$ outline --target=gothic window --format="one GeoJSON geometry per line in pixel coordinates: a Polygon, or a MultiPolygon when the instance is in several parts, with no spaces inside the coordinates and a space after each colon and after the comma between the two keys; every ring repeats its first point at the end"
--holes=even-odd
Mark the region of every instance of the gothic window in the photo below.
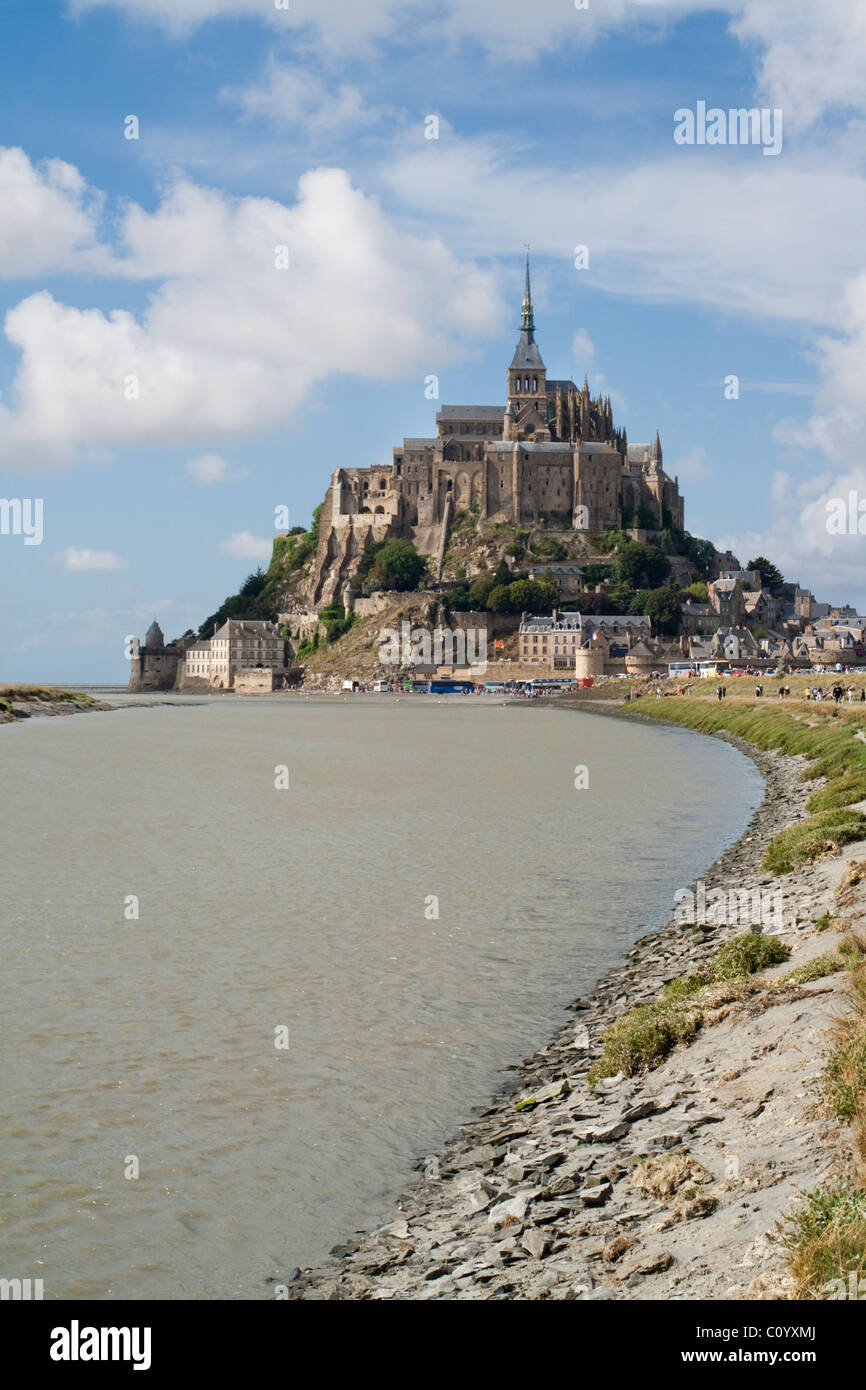
{"type": "Polygon", "coordinates": [[[536,392],[538,391],[538,378],[533,376],[533,391],[536,392]]]}

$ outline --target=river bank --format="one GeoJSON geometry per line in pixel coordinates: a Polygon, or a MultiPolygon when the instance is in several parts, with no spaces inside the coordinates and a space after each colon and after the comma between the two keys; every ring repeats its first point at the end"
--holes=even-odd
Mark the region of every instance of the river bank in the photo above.
{"type": "Polygon", "coordinates": [[[64,716],[79,713],[110,711],[118,706],[97,699],[81,691],[39,686],[2,686],[0,690],[0,724],[10,724],[34,717],[64,716]]]}
{"type": "Polygon", "coordinates": [[[511,1083],[439,1153],[422,1160],[422,1175],[400,1200],[391,1222],[334,1250],[331,1264],[294,1274],[285,1291],[290,1299],[431,1300],[791,1298],[795,1288],[778,1226],[806,1191],[854,1168],[852,1138],[819,1103],[818,1084],[828,1049],[828,1029],[844,1007],[846,980],[842,965],[827,965],[862,914],[860,894],[841,900],[852,864],[865,852],[861,841],[775,879],[761,866],[765,851],[780,833],[806,819],[811,786],[800,781],[807,759],[759,749],[727,736],[756,761],[766,781],[766,798],[741,839],[704,875],[703,892],[772,894],[772,923],[764,929],[791,954],[756,973],[706,986],[706,1003],[690,1041],[676,1044],[662,1063],[642,1073],[603,1075],[591,1087],[587,1073],[604,1073],[604,1034],[637,1007],[658,1000],[677,981],[709,977],[723,947],[749,929],[739,919],[710,926],[685,925],[681,916],[631,950],[573,1010],[575,1020],[515,1071],[511,1083]]]}

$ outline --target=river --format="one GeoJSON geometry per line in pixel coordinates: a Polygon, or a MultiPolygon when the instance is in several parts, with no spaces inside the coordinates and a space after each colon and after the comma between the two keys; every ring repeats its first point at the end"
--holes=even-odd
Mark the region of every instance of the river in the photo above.
{"type": "Polygon", "coordinates": [[[728,745],[681,731],[478,697],[183,699],[173,705],[33,721],[0,729],[3,774],[2,1007],[3,1214],[1,1275],[43,1279],[45,1299],[263,1299],[294,1266],[315,1263],[351,1232],[383,1219],[414,1166],[503,1081],[503,1070],[542,1044],[566,1018],[565,1008],[640,936],[669,917],[674,897],[742,833],[763,794],[753,763],[728,745]]]}

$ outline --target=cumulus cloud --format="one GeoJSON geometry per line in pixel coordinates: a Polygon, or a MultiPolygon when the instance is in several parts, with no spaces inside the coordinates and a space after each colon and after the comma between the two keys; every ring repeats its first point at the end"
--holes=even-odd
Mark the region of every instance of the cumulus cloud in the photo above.
{"type": "Polygon", "coordinates": [[[125,569],[127,565],[125,561],[111,551],[80,548],[69,546],[59,554],[58,559],[64,569],[71,572],[114,571],[125,569]]]}
{"type": "Polygon", "coordinates": [[[102,205],[102,197],[88,186],[79,171],[73,166],[59,159],[47,159],[37,166],[19,148],[0,148],[0,277],[14,279],[34,276],[47,270],[100,269],[109,258],[98,243],[98,228],[102,205]]]}
{"type": "Polygon", "coordinates": [[[195,482],[202,486],[209,486],[242,478],[246,475],[246,470],[232,470],[225,459],[219,455],[211,453],[206,453],[189,460],[186,464],[186,471],[195,482]]]}
{"type": "Polygon", "coordinates": [[[238,559],[264,560],[269,561],[273,551],[273,542],[266,539],[255,537],[249,530],[235,533],[226,541],[221,544],[220,549],[224,553],[238,559]]]}
{"type": "Polygon", "coordinates": [[[46,290],[33,294],[7,312],[4,332],[21,356],[10,403],[0,403],[0,461],[6,466],[73,463],[83,452],[145,442],[181,444],[219,433],[242,433],[283,423],[319,382],[340,371],[382,381],[435,370],[461,356],[461,338],[495,331],[505,319],[492,274],[456,258],[437,237],[410,235],[393,226],[376,201],[357,190],[341,169],[317,169],[302,176],[294,205],[253,197],[234,199],[183,181],[171,189],[153,214],[130,204],[120,225],[120,251],[111,262],[115,275],[162,279],[141,319],[125,310],[78,309],[61,303],[46,290]]]}

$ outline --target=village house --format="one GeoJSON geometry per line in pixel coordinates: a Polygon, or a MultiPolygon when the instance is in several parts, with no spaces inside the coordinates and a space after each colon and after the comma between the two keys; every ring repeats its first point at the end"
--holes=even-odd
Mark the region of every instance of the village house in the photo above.
{"type": "Polygon", "coordinates": [[[583,570],[574,564],[558,563],[550,563],[546,564],[534,563],[528,572],[529,581],[548,581],[554,585],[560,597],[574,597],[583,590],[583,570]]]}

